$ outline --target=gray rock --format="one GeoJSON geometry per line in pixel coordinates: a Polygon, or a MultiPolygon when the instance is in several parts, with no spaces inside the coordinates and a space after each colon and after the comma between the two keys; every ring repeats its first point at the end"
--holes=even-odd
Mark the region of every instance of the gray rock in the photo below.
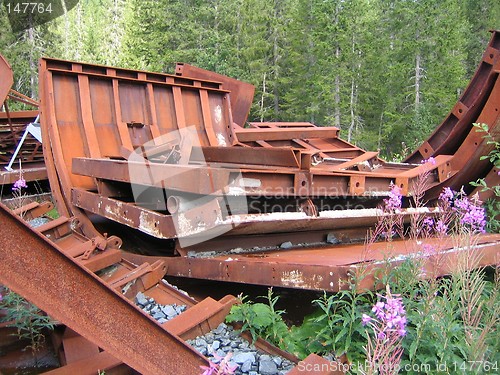
{"type": "Polygon", "coordinates": [[[326,242],[330,244],[338,244],[342,242],[337,238],[336,237],[333,233],[328,233],[327,235],[326,242]]]}
{"type": "Polygon", "coordinates": [[[249,343],[245,341],[243,342],[237,346],[241,349],[248,349],[249,347],[249,343]]]}
{"type": "MultiPolygon", "coordinates": [[[[222,357],[220,358],[224,358],[225,357],[227,353],[225,353],[222,349],[218,349],[216,352],[217,356],[222,357]]],[[[214,357],[213,362],[216,363],[220,362],[220,360],[216,360],[214,357]]]]}
{"type": "Polygon", "coordinates": [[[292,242],[288,241],[285,242],[280,245],[280,248],[284,249],[288,249],[293,247],[293,246],[292,242]]]}
{"type": "MultiPolygon", "coordinates": [[[[213,333],[209,332],[210,333],[205,334],[204,337],[206,341],[211,343],[212,342],[215,340],[215,335],[213,333]]],[[[225,345],[224,342],[223,345],[225,345]]]]}
{"type": "Polygon", "coordinates": [[[199,351],[202,355],[206,356],[208,353],[207,347],[205,346],[201,347],[195,347],[197,351],[199,351]]]}
{"type": "Polygon", "coordinates": [[[199,337],[195,339],[195,346],[198,347],[204,346],[205,347],[207,346],[207,342],[202,338],[199,338],[199,337]]]}
{"type": "Polygon", "coordinates": [[[275,356],[274,358],[273,356],[273,361],[275,362],[278,367],[280,367],[282,365],[283,359],[281,357],[277,356],[275,356]]]}
{"type": "Polygon", "coordinates": [[[152,315],[155,320],[160,320],[158,319],[166,318],[166,316],[163,312],[159,311],[157,312],[152,315]]]}
{"type": "Polygon", "coordinates": [[[242,364],[248,361],[250,361],[250,365],[254,363],[256,360],[254,353],[250,352],[237,352],[232,356],[232,360],[237,363],[240,364],[242,364]]]}
{"type": "Polygon", "coordinates": [[[221,323],[217,328],[213,330],[213,333],[216,334],[220,335],[224,333],[227,329],[227,326],[223,323],[221,323]]]}
{"type": "Polygon", "coordinates": [[[148,304],[148,300],[145,295],[141,292],[137,293],[137,294],[135,299],[137,303],[143,306],[144,306],[148,304]]]}
{"type": "Polygon", "coordinates": [[[250,375],[260,375],[256,372],[258,371],[251,371],[247,374],[250,375]]]}
{"type": "Polygon", "coordinates": [[[150,310],[151,314],[154,314],[161,311],[159,306],[155,304],[153,308],[150,310]]]}
{"type": "Polygon", "coordinates": [[[159,320],[158,318],[158,323],[162,324],[168,321],[168,320],[164,318],[160,318],[159,320]]]}
{"type": "Polygon", "coordinates": [[[38,227],[47,223],[51,220],[47,218],[38,217],[40,218],[35,218],[29,221],[29,225],[34,228],[38,227]]]}
{"type": "Polygon", "coordinates": [[[178,315],[185,311],[186,309],[186,305],[180,305],[178,306],[174,306],[174,308],[178,315]]]}
{"type": "Polygon", "coordinates": [[[264,360],[260,359],[259,364],[259,370],[258,370],[261,375],[274,375],[278,373],[278,369],[276,364],[273,360],[265,359],[264,360]]]}
{"type": "Polygon", "coordinates": [[[177,310],[176,312],[175,308],[170,305],[166,305],[161,308],[161,309],[164,314],[171,319],[172,318],[178,315],[177,310]]]}
{"type": "Polygon", "coordinates": [[[214,340],[212,344],[211,343],[212,348],[214,351],[220,348],[220,341],[216,340],[214,340]]]}
{"type": "Polygon", "coordinates": [[[241,372],[245,373],[250,371],[252,367],[252,363],[249,359],[242,364],[240,368],[241,372]]]}

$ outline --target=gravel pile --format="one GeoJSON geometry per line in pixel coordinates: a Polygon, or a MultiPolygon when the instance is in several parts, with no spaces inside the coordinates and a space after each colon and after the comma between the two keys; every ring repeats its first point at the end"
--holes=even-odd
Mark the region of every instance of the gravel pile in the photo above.
{"type": "Polygon", "coordinates": [[[140,291],[135,298],[135,302],[140,308],[151,316],[161,324],[179,315],[186,310],[187,306],[185,305],[178,305],[174,304],[168,305],[163,305],[155,302],[154,298],[149,298],[140,291]]]}
{"type": "Polygon", "coordinates": [[[291,370],[294,365],[292,362],[279,356],[273,356],[265,353],[257,348],[246,340],[239,336],[238,332],[234,330],[231,326],[221,323],[217,328],[208,333],[193,340],[187,340],[187,342],[214,363],[220,363],[220,358],[224,358],[228,353],[232,353],[230,360],[230,365],[239,365],[234,374],[263,375],[282,375],[291,370]],[[217,354],[216,358],[213,353],[217,354]]]}
{"type": "Polygon", "coordinates": [[[50,219],[42,217],[38,217],[40,218],[36,218],[32,219],[29,221],[28,222],[31,227],[36,228],[49,222],[50,222],[50,219]]]}

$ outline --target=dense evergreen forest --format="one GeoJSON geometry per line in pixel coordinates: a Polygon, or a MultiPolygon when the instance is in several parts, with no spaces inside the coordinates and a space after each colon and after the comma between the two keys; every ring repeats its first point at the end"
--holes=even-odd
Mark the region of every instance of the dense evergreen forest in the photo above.
{"type": "Polygon", "coordinates": [[[309,121],[319,125],[340,126],[342,137],[370,150],[380,149],[385,156],[401,155],[413,148],[435,128],[449,111],[473,74],[490,36],[489,29],[500,28],[500,2],[495,0],[173,0],[80,0],[77,5],[62,16],[46,24],[15,33],[11,29],[6,14],[6,8],[0,5],[0,52],[10,61],[16,76],[15,90],[37,97],[37,59],[43,55],[60,58],[172,73],[175,62],[182,61],[253,83],[257,89],[250,120],[309,121]]]}

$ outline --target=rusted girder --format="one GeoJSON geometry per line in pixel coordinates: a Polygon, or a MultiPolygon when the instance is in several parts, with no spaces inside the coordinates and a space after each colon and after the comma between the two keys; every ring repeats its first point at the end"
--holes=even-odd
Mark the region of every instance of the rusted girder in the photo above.
{"type": "Polygon", "coordinates": [[[144,374],[161,374],[172,373],[189,375],[198,373],[200,365],[207,365],[207,361],[178,337],[169,333],[156,322],[141,311],[119,293],[113,290],[96,276],[74,262],[42,236],[32,231],[18,218],[9,213],[4,205],[0,203],[0,239],[3,244],[3,249],[0,253],[0,282],[25,297],[53,317],[92,341],[118,359],[144,374]]]}
{"type": "Polygon", "coordinates": [[[422,277],[437,277],[452,273],[459,257],[467,251],[475,251],[480,259],[478,266],[496,264],[500,248],[500,234],[490,234],[480,236],[474,249],[459,246],[451,239],[429,239],[428,244],[441,249],[433,255],[417,255],[423,249],[414,241],[400,240],[391,242],[390,250],[385,243],[374,243],[368,247],[364,244],[316,246],[286,250],[281,249],[277,250],[247,253],[243,252],[235,252],[223,255],[208,254],[204,257],[152,257],[126,253],[122,257],[138,263],[147,260],[164,260],[168,265],[167,275],[230,282],[235,282],[291,288],[336,292],[347,287],[346,281],[349,280],[349,275],[362,269],[365,275],[359,288],[374,289],[376,271],[386,270],[388,266],[395,267],[408,258],[422,257],[424,270],[422,277]]]}

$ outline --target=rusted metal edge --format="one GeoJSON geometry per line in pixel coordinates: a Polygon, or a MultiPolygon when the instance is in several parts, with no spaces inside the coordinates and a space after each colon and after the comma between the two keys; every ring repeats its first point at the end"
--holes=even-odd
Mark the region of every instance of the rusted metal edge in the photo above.
{"type": "MultiPolygon", "coordinates": [[[[439,171],[444,174],[449,173],[451,177],[444,176],[441,183],[433,187],[426,192],[426,199],[433,199],[437,198],[444,187],[448,186],[456,190],[460,190],[463,185],[468,193],[474,189],[470,187],[469,182],[488,176],[491,170],[495,168],[488,158],[482,160],[482,157],[487,155],[494,149],[494,145],[490,144],[485,138],[484,133],[471,126],[470,130],[451,160],[449,162],[449,168],[439,171]]],[[[500,139],[500,77],[498,73],[493,87],[481,112],[474,122],[487,124],[490,132],[494,139],[500,139]]],[[[490,176],[490,186],[496,186],[500,184],[500,176],[497,175],[490,176]]]]}
{"type": "Polygon", "coordinates": [[[205,81],[216,81],[222,83],[222,88],[231,92],[231,105],[234,123],[241,127],[244,127],[252,104],[255,88],[252,84],[232,78],[210,71],[199,68],[186,63],[177,63],[175,69],[175,74],[183,77],[201,79],[205,81]]]}
{"type": "MultiPolygon", "coordinates": [[[[457,257],[468,249],[457,247],[451,238],[444,241],[440,239],[429,239],[429,244],[442,249],[433,256],[424,255],[419,245],[411,241],[400,240],[391,242],[390,248],[384,243],[344,245],[314,246],[303,249],[268,251],[260,253],[237,253],[200,258],[196,257],[165,257],[145,256],[123,252],[123,258],[138,262],[154,259],[163,259],[168,265],[167,275],[227,282],[234,282],[282,287],[297,289],[320,290],[335,292],[345,288],[351,272],[364,269],[367,277],[363,278],[361,288],[375,289],[374,275],[377,270],[395,267],[408,258],[420,258],[429,272],[422,277],[435,277],[451,274],[456,264],[457,257]]],[[[500,250],[500,234],[488,234],[480,236],[473,250],[479,253],[481,257],[480,266],[496,264],[500,250]]]]}
{"type": "Polygon", "coordinates": [[[23,296],[53,317],[95,343],[115,357],[140,372],[146,374],[158,374],[173,373],[190,375],[199,372],[199,365],[207,365],[207,361],[178,337],[167,332],[157,323],[143,313],[122,295],[111,289],[95,275],[80,266],[65,255],[44,237],[31,230],[18,218],[13,216],[4,205],[0,203],[0,238],[5,247],[0,254],[0,282],[23,296]],[[166,352],[169,358],[165,360],[166,352]],[[147,332],[147,338],[143,335],[147,332]]]}
{"type": "Polygon", "coordinates": [[[492,31],[492,36],[473,77],[454,107],[443,121],[435,130],[404,162],[417,163],[424,159],[441,154],[454,154],[463,142],[466,136],[469,132],[475,119],[481,111],[486,100],[489,96],[494,83],[500,71],[500,31],[492,31]]]}

